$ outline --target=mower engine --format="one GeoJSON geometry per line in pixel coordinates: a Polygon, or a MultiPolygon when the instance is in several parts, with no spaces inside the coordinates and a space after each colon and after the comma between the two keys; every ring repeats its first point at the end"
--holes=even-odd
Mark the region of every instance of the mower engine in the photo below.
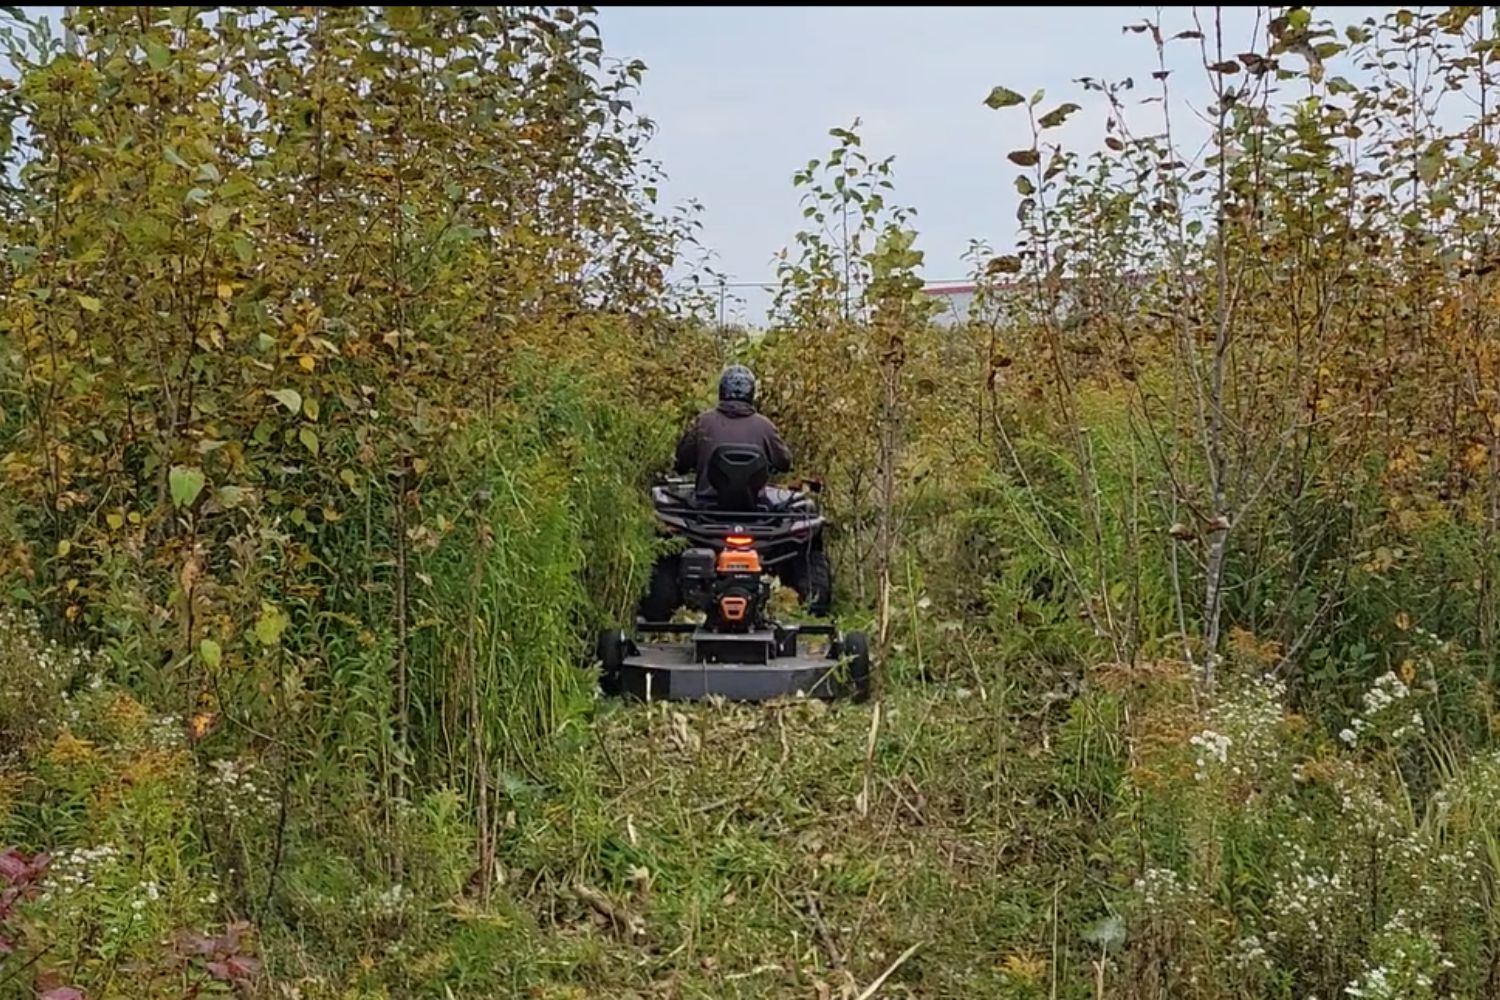
{"type": "Polygon", "coordinates": [[[770,596],[770,588],[763,576],[759,554],[752,548],[753,538],[743,535],[731,535],[726,538],[724,548],[717,552],[707,548],[689,549],[682,554],[680,577],[684,602],[707,615],[706,627],[727,632],[747,632],[762,625],[770,596]]]}

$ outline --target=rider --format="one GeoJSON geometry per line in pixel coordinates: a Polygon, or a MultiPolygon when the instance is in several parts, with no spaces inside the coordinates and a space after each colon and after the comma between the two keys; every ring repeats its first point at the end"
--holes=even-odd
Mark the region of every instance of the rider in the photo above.
{"type": "Polygon", "coordinates": [[[717,446],[727,444],[758,446],[764,451],[771,473],[789,472],[792,462],[791,453],[774,424],[755,409],[756,380],[752,372],[744,365],[730,365],[721,375],[718,390],[719,401],[716,407],[700,413],[679,441],[676,452],[676,472],[681,473],[696,472],[696,494],[699,499],[712,498],[714,491],[708,482],[708,458],[717,446]]]}

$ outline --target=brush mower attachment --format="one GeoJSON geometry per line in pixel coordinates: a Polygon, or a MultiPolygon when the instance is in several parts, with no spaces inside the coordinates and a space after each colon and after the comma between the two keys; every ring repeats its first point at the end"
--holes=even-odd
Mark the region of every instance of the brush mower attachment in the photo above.
{"type": "Polygon", "coordinates": [[[858,632],[840,634],[832,625],[768,626],[735,632],[719,631],[692,624],[638,622],[637,631],[642,636],[686,636],[686,642],[639,642],[619,629],[599,635],[597,655],[601,671],[601,687],[606,694],[641,700],[700,700],[715,696],[734,701],[764,701],[799,695],[827,700],[846,697],[861,702],[869,697],[871,677],[868,637],[858,632]],[[807,638],[826,639],[826,649],[819,651],[803,649],[807,638]]]}

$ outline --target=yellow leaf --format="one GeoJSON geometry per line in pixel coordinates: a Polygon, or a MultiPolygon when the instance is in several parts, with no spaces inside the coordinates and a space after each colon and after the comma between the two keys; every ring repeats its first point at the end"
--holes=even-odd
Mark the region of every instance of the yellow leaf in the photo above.
{"type": "Polygon", "coordinates": [[[123,516],[115,511],[106,515],[106,522],[111,530],[118,530],[123,526],[124,520],[123,516]]]}
{"type": "Polygon", "coordinates": [[[1395,618],[1395,623],[1399,630],[1405,631],[1410,628],[1410,617],[1407,612],[1403,611],[1397,614],[1395,618]]]}
{"type": "Polygon", "coordinates": [[[66,557],[71,550],[71,541],[64,539],[57,542],[57,555],[60,557],[66,557]]]}
{"type": "Polygon", "coordinates": [[[314,357],[310,355],[303,355],[299,357],[299,365],[305,370],[310,372],[313,371],[316,365],[316,361],[314,357]]]}
{"type": "Polygon", "coordinates": [[[217,284],[216,292],[218,297],[222,300],[227,301],[232,298],[234,291],[233,285],[227,281],[222,281],[217,284]]]}
{"type": "Polygon", "coordinates": [[[193,716],[189,724],[190,735],[194,742],[201,740],[211,729],[216,719],[216,714],[208,712],[201,712],[193,716]]]}

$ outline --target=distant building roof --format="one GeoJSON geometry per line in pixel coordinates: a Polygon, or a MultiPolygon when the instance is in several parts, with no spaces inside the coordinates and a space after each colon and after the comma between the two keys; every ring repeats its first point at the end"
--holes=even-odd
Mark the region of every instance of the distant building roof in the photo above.
{"type": "Polygon", "coordinates": [[[976,291],[976,285],[972,283],[947,283],[927,286],[923,289],[928,295],[937,296],[949,296],[971,294],[976,291]]]}

